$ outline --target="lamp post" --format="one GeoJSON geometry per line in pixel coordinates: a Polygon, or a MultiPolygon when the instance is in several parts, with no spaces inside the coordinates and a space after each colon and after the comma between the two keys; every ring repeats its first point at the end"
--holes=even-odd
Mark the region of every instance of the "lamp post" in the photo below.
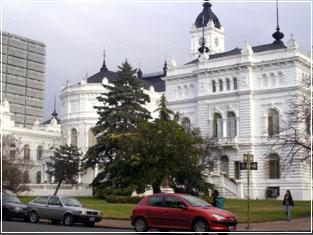
{"type": "Polygon", "coordinates": [[[249,229],[250,227],[250,165],[252,161],[253,163],[253,155],[249,153],[243,155],[243,160],[247,165],[247,225],[246,229],[249,229]]]}

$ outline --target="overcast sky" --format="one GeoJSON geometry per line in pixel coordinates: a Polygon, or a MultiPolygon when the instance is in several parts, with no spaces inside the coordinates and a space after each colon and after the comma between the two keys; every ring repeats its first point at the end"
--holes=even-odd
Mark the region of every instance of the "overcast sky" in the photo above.
{"type": "MultiPolygon", "coordinates": [[[[45,43],[47,48],[45,86],[45,117],[50,116],[53,110],[53,94],[60,95],[61,86],[68,80],[75,83],[86,77],[98,72],[102,64],[104,47],[106,52],[106,64],[110,70],[116,71],[118,65],[126,59],[136,68],[140,64],[144,73],[161,71],[165,57],[172,57],[180,64],[187,62],[190,58],[190,40],[189,31],[197,16],[202,10],[202,1],[178,2],[121,2],[89,1],[76,2],[43,2],[4,2],[2,10],[2,30],[40,41],[45,43]]],[[[212,9],[219,19],[225,30],[225,38],[226,50],[230,50],[237,46],[242,47],[247,39],[253,46],[273,42],[272,34],[276,28],[275,2],[234,2],[212,1],[212,9]]],[[[311,33],[310,11],[312,5],[308,2],[279,2],[280,29],[285,35],[284,41],[287,41],[292,33],[302,49],[306,52],[310,51],[311,33]]],[[[59,106],[59,99],[56,104],[59,106]]]]}

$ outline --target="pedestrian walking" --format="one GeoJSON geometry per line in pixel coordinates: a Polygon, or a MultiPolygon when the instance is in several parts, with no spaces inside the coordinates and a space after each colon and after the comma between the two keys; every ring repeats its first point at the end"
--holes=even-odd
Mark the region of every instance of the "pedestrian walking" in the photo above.
{"type": "Polygon", "coordinates": [[[293,199],[291,194],[290,191],[291,190],[287,190],[284,196],[283,203],[284,211],[287,218],[288,223],[291,219],[291,210],[294,205],[293,199]]]}
{"type": "Polygon", "coordinates": [[[217,190],[214,190],[212,193],[212,206],[216,207],[217,205],[216,204],[216,200],[218,196],[218,194],[219,194],[217,190]]]}

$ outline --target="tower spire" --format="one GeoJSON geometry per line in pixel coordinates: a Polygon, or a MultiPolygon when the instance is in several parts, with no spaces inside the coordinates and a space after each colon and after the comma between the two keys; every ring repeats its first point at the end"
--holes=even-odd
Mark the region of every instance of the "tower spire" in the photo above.
{"type": "MultiPolygon", "coordinates": [[[[198,48],[198,50],[200,53],[201,54],[209,52],[209,48],[205,46],[206,43],[204,35],[205,23],[204,17],[202,14],[202,35],[201,42],[201,46],[202,47],[198,48]]],[[[205,2],[204,4],[206,4],[205,2]]]]}
{"type": "Polygon", "coordinates": [[[54,95],[54,110],[52,114],[52,116],[56,118],[58,115],[58,113],[56,111],[56,95],[54,95]]]}
{"type": "Polygon", "coordinates": [[[105,59],[106,56],[105,49],[104,47],[103,54],[103,64],[100,70],[103,71],[103,70],[107,71],[108,70],[106,66],[105,59]]]}
{"type": "Polygon", "coordinates": [[[273,33],[272,36],[275,40],[273,43],[278,44],[282,44],[284,43],[280,40],[284,37],[284,35],[281,31],[280,33],[279,20],[279,13],[278,4],[278,0],[276,0],[276,32],[273,33]]]}

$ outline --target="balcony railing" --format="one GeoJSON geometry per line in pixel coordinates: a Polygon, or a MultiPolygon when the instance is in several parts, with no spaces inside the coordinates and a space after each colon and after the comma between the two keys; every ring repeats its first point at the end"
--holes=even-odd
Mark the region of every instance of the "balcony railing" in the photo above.
{"type": "Polygon", "coordinates": [[[238,144],[238,140],[237,136],[235,137],[213,137],[213,140],[215,144],[226,146],[234,146],[238,144]]]}

